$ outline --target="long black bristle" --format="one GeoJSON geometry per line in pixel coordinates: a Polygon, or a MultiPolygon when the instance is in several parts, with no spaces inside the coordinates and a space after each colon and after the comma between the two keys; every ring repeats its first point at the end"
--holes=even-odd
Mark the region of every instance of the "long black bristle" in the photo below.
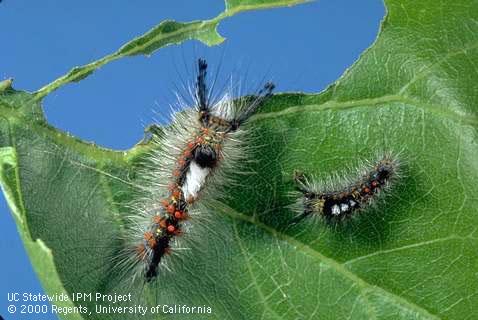
{"type": "Polygon", "coordinates": [[[208,111],[209,107],[208,98],[208,92],[206,83],[207,67],[207,63],[205,59],[198,59],[198,73],[196,85],[196,90],[197,100],[199,111],[208,111]]]}
{"type": "Polygon", "coordinates": [[[233,129],[238,127],[244,123],[250,116],[252,116],[263,103],[272,96],[272,93],[276,86],[271,82],[267,82],[261,90],[257,94],[255,99],[246,109],[242,111],[239,117],[233,121],[232,125],[233,129]]]}

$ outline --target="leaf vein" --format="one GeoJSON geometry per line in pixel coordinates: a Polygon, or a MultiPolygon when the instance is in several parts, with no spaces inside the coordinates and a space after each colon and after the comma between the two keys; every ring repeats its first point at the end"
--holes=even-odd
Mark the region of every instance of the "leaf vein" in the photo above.
{"type": "MultiPolygon", "coordinates": [[[[364,280],[352,272],[342,264],[320,253],[306,244],[263,223],[247,215],[238,212],[226,205],[218,201],[214,201],[216,208],[222,213],[232,218],[252,224],[270,234],[276,238],[281,240],[309,255],[316,258],[332,267],[336,271],[356,283],[360,287],[371,291],[375,291],[379,294],[388,297],[397,302],[397,304],[402,305],[414,310],[431,319],[441,319],[436,315],[432,314],[426,309],[382,288],[369,283],[364,280]]],[[[240,248],[244,249],[242,244],[240,248]]],[[[235,225],[236,231],[237,233],[237,228],[235,225]]]]}

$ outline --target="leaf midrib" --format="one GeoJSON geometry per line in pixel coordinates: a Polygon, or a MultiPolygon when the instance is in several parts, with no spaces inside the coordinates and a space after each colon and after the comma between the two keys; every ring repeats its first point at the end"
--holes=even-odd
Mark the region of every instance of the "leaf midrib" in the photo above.
{"type": "MultiPolygon", "coordinates": [[[[340,110],[346,110],[361,107],[368,107],[375,106],[386,107],[385,103],[400,103],[422,109],[429,112],[460,123],[474,126],[478,126],[478,116],[468,114],[464,115],[443,106],[435,104],[429,104],[403,96],[394,94],[380,97],[346,101],[338,101],[330,100],[324,103],[318,104],[294,105],[282,110],[257,114],[250,119],[251,122],[302,112],[317,112],[335,109],[340,110]]],[[[127,161],[148,149],[146,145],[137,145],[127,151],[121,151],[99,146],[95,144],[89,144],[81,140],[79,140],[59,130],[52,134],[53,127],[51,128],[43,122],[33,122],[30,126],[57,139],[60,142],[70,146],[78,151],[84,148],[92,149],[93,148],[100,148],[101,155],[94,157],[96,161],[104,162],[105,154],[107,159],[116,163],[127,161]],[[81,148],[76,145],[81,143],[81,148]]],[[[2,117],[8,121],[13,118],[21,122],[28,121],[26,116],[11,108],[4,102],[0,102],[0,109],[2,109],[2,117]]],[[[91,156],[99,152],[86,152],[91,156]]],[[[289,93],[282,93],[277,95],[279,97],[289,93]]],[[[321,93],[317,96],[328,93],[326,91],[321,93]]]]}
{"type": "Polygon", "coordinates": [[[342,101],[330,100],[321,104],[311,104],[291,106],[283,110],[257,114],[250,118],[250,122],[256,121],[264,119],[273,118],[290,114],[304,112],[304,111],[315,112],[335,109],[342,110],[352,109],[358,107],[367,107],[381,105],[387,103],[400,103],[416,107],[451,120],[470,125],[478,125],[478,117],[470,114],[463,115],[444,106],[426,103],[407,97],[399,95],[387,95],[376,98],[369,98],[357,100],[342,101]]]}

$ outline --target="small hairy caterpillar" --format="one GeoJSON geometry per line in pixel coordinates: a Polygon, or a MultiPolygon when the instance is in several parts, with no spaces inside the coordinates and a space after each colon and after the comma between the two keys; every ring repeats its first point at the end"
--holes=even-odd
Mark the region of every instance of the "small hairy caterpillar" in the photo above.
{"type": "Polygon", "coordinates": [[[134,277],[139,274],[148,282],[155,279],[166,255],[177,246],[181,234],[187,233],[191,223],[190,218],[201,213],[201,200],[206,194],[214,196],[218,193],[226,172],[244,158],[243,139],[244,132],[240,128],[265,100],[271,96],[275,85],[269,82],[254,97],[246,97],[234,100],[228,92],[216,102],[211,101],[211,95],[206,84],[207,64],[205,60],[199,58],[197,75],[193,97],[195,107],[180,111],[174,114],[172,124],[162,129],[158,136],[153,138],[154,148],[150,157],[151,164],[145,180],[147,195],[134,209],[136,213],[131,218],[133,226],[126,234],[127,248],[123,250],[118,264],[122,272],[133,271],[134,277]]]}
{"type": "Polygon", "coordinates": [[[397,158],[389,154],[385,154],[374,163],[366,163],[363,169],[359,170],[358,178],[354,179],[346,178],[337,178],[337,181],[331,181],[325,185],[317,180],[313,177],[308,177],[302,173],[297,171],[294,174],[294,179],[296,183],[296,187],[301,194],[294,208],[299,210],[299,215],[293,220],[298,221],[308,216],[318,216],[323,218],[328,222],[338,223],[371,206],[385,193],[391,188],[400,173],[400,163],[397,158]]]}

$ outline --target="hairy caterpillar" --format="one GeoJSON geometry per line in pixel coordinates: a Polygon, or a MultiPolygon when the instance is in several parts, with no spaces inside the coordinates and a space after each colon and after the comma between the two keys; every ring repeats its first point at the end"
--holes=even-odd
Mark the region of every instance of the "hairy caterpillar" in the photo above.
{"type": "Polygon", "coordinates": [[[152,139],[156,146],[150,155],[151,164],[145,180],[147,195],[135,208],[135,214],[131,218],[133,226],[128,230],[126,237],[128,242],[126,248],[122,252],[119,265],[124,271],[132,271],[136,275],[140,274],[147,282],[155,279],[166,255],[175,248],[181,235],[187,232],[194,220],[190,218],[201,213],[200,205],[205,193],[215,195],[219,190],[219,186],[224,180],[224,174],[244,157],[242,145],[244,132],[241,127],[272,93],[274,86],[270,81],[254,96],[233,100],[227,92],[219,101],[213,102],[206,82],[207,64],[205,60],[199,59],[193,99],[195,107],[174,113],[171,125],[163,129],[159,136],[152,139]]]}
{"type": "Polygon", "coordinates": [[[301,172],[296,171],[294,174],[294,179],[296,183],[296,187],[300,193],[300,197],[294,207],[300,214],[295,218],[295,222],[309,216],[316,216],[324,218],[327,222],[331,222],[335,223],[343,221],[351,217],[356,213],[364,210],[374,204],[385,193],[390,190],[400,173],[400,163],[397,158],[389,154],[385,154],[374,163],[367,162],[363,168],[359,170],[358,178],[353,179],[349,178],[337,178],[337,181],[333,181],[323,184],[313,177],[308,177],[301,172]]]}

